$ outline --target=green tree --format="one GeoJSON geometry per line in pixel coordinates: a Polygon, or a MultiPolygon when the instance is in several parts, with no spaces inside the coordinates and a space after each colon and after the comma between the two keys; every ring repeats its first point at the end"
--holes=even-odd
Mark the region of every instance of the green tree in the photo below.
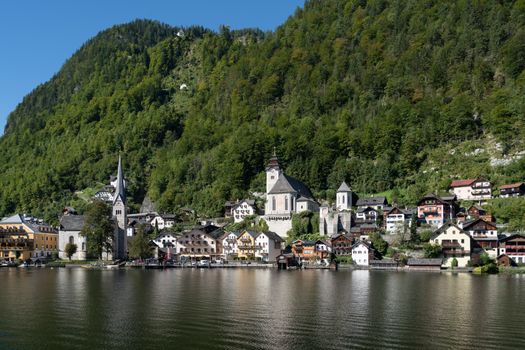
{"type": "Polygon", "coordinates": [[[411,217],[410,224],[410,239],[412,243],[416,243],[418,242],[420,237],[419,236],[417,232],[417,217],[416,213],[413,213],[411,217]]]}
{"type": "Polygon", "coordinates": [[[440,256],[442,252],[442,249],[440,245],[428,243],[426,243],[423,245],[424,255],[426,258],[436,258],[440,256]]]}
{"type": "Polygon", "coordinates": [[[71,257],[77,252],[77,244],[67,243],[64,250],[66,254],[67,258],[68,256],[69,261],[71,261],[71,257]]]}
{"type": "Polygon", "coordinates": [[[454,268],[458,267],[458,260],[454,257],[451,262],[451,267],[454,268]]]}
{"type": "Polygon", "coordinates": [[[146,233],[143,225],[138,225],[135,234],[128,242],[128,249],[130,257],[144,259],[149,258],[153,256],[153,249],[151,245],[151,237],[146,233]]]}
{"type": "Polygon", "coordinates": [[[104,252],[109,253],[112,249],[112,242],[115,229],[114,224],[111,219],[111,208],[103,202],[98,200],[88,205],[85,215],[85,222],[80,234],[86,238],[88,251],[99,259],[102,259],[104,252]]]}
{"type": "Polygon", "coordinates": [[[373,246],[376,251],[382,256],[386,254],[389,246],[388,243],[383,238],[380,233],[376,232],[370,234],[370,239],[373,246]]]}

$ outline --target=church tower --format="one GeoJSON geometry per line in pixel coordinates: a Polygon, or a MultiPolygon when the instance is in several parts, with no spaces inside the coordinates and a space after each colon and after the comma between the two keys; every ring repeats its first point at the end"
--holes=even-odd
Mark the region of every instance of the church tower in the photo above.
{"type": "Polygon", "coordinates": [[[343,181],[338,190],[337,189],[336,200],[336,206],[337,210],[341,211],[342,210],[351,210],[352,204],[352,193],[350,187],[343,181]]]}
{"type": "Polygon", "coordinates": [[[280,167],[277,155],[274,147],[273,155],[270,159],[266,168],[266,194],[268,194],[273,187],[277,181],[282,172],[282,170],[280,167]]]}
{"type": "Polygon", "coordinates": [[[116,220],[117,226],[115,233],[114,243],[113,246],[114,252],[113,259],[122,259],[126,257],[127,251],[127,212],[125,188],[125,182],[123,174],[121,157],[119,156],[117,177],[112,209],[113,218],[116,220]]]}

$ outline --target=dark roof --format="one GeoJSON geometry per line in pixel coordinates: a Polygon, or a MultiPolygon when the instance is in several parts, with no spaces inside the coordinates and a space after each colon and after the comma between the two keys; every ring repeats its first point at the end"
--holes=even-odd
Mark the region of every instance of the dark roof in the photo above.
{"type": "Polygon", "coordinates": [[[465,230],[469,227],[481,221],[491,226],[492,226],[497,229],[496,225],[495,223],[484,220],[481,218],[479,218],[468,222],[465,222],[463,225],[463,229],[465,230]]]}
{"type": "Polygon", "coordinates": [[[314,198],[310,190],[305,184],[298,180],[290,176],[284,174],[280,174],[279,178],[275,184],[269,192],[269,194],[290,193],[298,193],[300,196],[313,199],[314,198]]]}
{"type": "Polygon", "coordinates": [[[119,155],[118,167],[117,178],[117,182],[114,197],[114,203],[116,202],[119,197],[121,199],[123,203],[126,203],[126,198],[125,189],[124,178],[122,168],[122,163],[121,158],[119,155]]]}
{"type": "Polygon", "coordinates": [[[274,232],[270,231],[266,231],[268,232],[262,232],[257,235],[264,234],[270,239],[276,242],[283,242],[284,240],[279,235],[274,232]]]}
{"type": "Polygon", "coordinates": [[[365,208],[361,208],[357,210],[357,213],[361,213],[366,212],[373,211],[377,212],[378,211],[373,208],[369,207],[363,207],[365,208]]]}
{"type": "Polygon", "coordinates": [[[370,250],[374,250],[373,249],[367,242],[360,240],[357,241],[353,244],[351,248],[353,249],[355,247],[361,244],[365,246],[370,250]]]}
{"type": "Polygon", "coordinates": [[[351,191],[350,187],[346,184],[347,183],[343,181],[339,188],[338,188],[337,192],[351,192],[351,191]]]}
{"type": "Polygon", "coordinates": [[[81,231],[84,225],[85,221],[85,216],[83,215],[66,215],[61,218],[60,223],[60,229],[63,231],[81,231]]]}
{"type": "Polygon", "coordinates": [[[438,201],[443,204],[447,205],[451,204],[448,202],[454,201],[456,198],[456,196],[446,196],[440,197],[436,195],[433,193],[429,193],[424,196],[418,201],[418,205],[426,199],[434,199],[438,201]]]}
{"type": "Polygon", "coordinates": [[[246,204],[250,205],[251,206],[255,206],[255,200],[251,199],[245,199],[238,202],[234,204],[230,204],[232,205],[232,209],[234,209],[243,203],[246,202],[246,204]]]}
{"type": "Polygon", "coordinates": [[[296,240],[291,244],[295,244],[300,241],[303,245],[307,245],[312,246],[310,245],[315,245],[316,241],[310,240],[296,240]]]}
{"type": "Polygon", "coordinates": [[[191,232],[194,232],[199,231],[207,234],[213,238],[217,239],[218,238],[222,235],[224,231],[220,228],[214,225],[210,224],[208,225],[203,225],[205,226],[199,225],[194,227],[191,232]]]}
{"type": "Polygon", "coordinates": [[[358,206],[369,206],[382,205],[386,205],[387,203],[386,197],[382,196],[377,196],[373,197],[367,197],[359,199],[358,200],[356,204],[358,206]]]}
{"type": "Polygon", "coordinates": [[[423,259],[409,258],[407,264],[409,266],[441,266],[442,264],[442,259],[440,258],[423,259]]]}

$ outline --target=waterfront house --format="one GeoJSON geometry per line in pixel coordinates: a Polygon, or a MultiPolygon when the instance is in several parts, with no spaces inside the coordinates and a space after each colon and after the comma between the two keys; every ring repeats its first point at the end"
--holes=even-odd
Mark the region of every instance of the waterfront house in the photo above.
{"type": "Polygon", "coordinates": [[[176,249],[177,241],[178,238],[174,233],[164,232],[162,233],[161,233],[156,237],[152,240],[155,245],[160,248],[166,248],[166,247],[170,246],[176,249]]]}
{"type": "Polygon", "coordinates": [[[382,196],[376,196],[374,197],[367,197],[358,199],[356,205],[358,209],[363,209],[369,207],[370,207],[376,210],[383,210],[384,207],[388,205],[388,203],[386,197],[382,196]]]}
{"type": "Polygon", "coordinates": [[[463,223],[463,230],[467,232],[471,236],[474,241],[476,248],[480,249],[482,252],[486,252],[491,258],[495,259],[499,254],[498,248],[499,244],[498,236],[498,232],[496,224],[484,220],[480,218],[471,221],[463,223]]]}
{"type": "Polygon", "coordinates": [[[353,263],[359,266],[369,266],[369,262],[374,259],[374,249],[367,243],[363,241],[357,241],[351,248],[351,254],[353,263]]]}
{"type": "Polygon", "coordinates": [[[222,256],[222,243],[219,238],[224,234],[222,229],[213,225],[200,225],[194,227],[191,231],[183,232],[181,236],[179,236],[176,243],[178,251],[177,252],[181,257],[194,258],[209,258],[222,256]]]}
{"type": "Polygon", "coordinates": [[[441,258],[431,258],[423,259],[409,258],[407,262],[406,266],[409,270],[428,271],[440,271],[443,262],[441,258]]]}
{"type": "Polygon", "coordinates": [[[441,197],[431,193],[429,193],[420,199],[417,204],[417,212],[418,220],[433,226],[437,228],[442,226],[445,222],[450,221],[454,218],[457,211],[456,196],[446,197],[441,197]]]}
{"type": "Polygon", "coordinates": [[[284,240],[280,236],[273,232],[261,232],[256,235],[255,240],[255,258],[260,259],[265,262],[273,262],[281,253],[283,249],[284,240]]]}
{"type": "Polygon", "coordinates": [[[237,239],[238,258],[244,260],[255,260],[255,255],[257,248],[255,243],[255,239],[258,234],[255,231],[243,230],[237,239]]]}
{"type": "Polygon", "coordinates": [[[316,256],[315,251],[315,247],[316,241],[308,240],[297,240],[293,242],[292,243],[292,253],[301,260],[314,260],[316,256]]]}
{"type": "Polygon", "coordinates": [[[321,259],[325,259],[330,257],[330,253],[332,252],[332,248],[331,241],[327,240],[317,240],[315,244],[315,252],[316,258],[321,259]]]}
{"type": "Polygon", "coordinates": [[[432,234],[429,243],[440,245],[442,249],[443,259],[443,267],[450,267],[453,259],[457,259],[458,263],[458,267],[466,267],[471,259],[472,243],[472,239],[470,235],[459,227],[451,222],[447,222],[432,234]]]}
{"type": "Polygon", "coordinates": [[[85,221],[85,217],[82,215],[65,215],[60,219],[59,232],[59,259],[67,259],[67,255],[65,251],[65,248],[68,243],[77,245],[77,252],[71,256],[72,260],[86,260],[88,255],[87,250],[87,238],[81,235],[80,233],[83,228],[85,221]]]}
{"type": "Polygon", "coordinates": [[[388,211],[384,212],[385,220],[384,218],[386,233],[393,234],[401,230],[405,230],[406,228],[410,227],[412,215],[415,213],[415,210],[407,209],[401,209],[397,207],[393,207],[388,211]]]}
{"type": "Polygon", "coordinates": [[[525,264],[525,236],[514,234],[509,236],[505,237],[500,240],[500,253],[505,254],[510,258],[517,264],[525,264]]]}
{"type": "Polygon", "coordinates": [[[27,260],[30,258],[35,258],[44,259],[51,258],[53,254],[58,253],[58,233],[56,229],[42,220],[25,215],[16,214],[0,221],[0,228],[3,232],[0,236],[3,244],[0,259],[12,261],[18,259],[27,260]]]}
{"type": "Polygon", "coordinates": [[[477,179],[456,180],[452,181],[450,186],[453,192],[458,200],[475,200],[480,201],[492,198],[491,189],[491,182],[483,178],[475,178],[477,179]]]}
{"type": "Polygon", "coordinates": [[[344,234],[338,234],[334,236],[333,236],[331,240],[332,252],[337,256],[350,256],[352,253],[351,249],[353,244],[354,240],[351,236],[344,234]]]}
{"type": "Polygon", "coordinates": [[[516,183],[503,185],[500,188],[500,197],[505,198],[522,196],[525,195],[525,183],[521,182],[516,183]]]}
{"type": "Polygon", "coordinates": [[[225,232],[220,238],[222,242],[222,252],[224,259],[229,260],[234,259],[238,257],[238,251],[237,240],[241,233],[242,232],[236,231],[229,232],[225,232]]]}

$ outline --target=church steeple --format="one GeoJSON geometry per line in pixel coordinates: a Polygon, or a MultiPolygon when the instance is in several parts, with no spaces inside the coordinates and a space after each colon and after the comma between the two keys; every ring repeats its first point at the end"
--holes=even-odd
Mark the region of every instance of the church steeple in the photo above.
{"type": "Polygon", "coordinates": [[[277,181],[282,172],[276,152],[275,147],[274,147],[272,156],[269,160],[268,164],[266,168],[266,194],[270,191],[277,181]]]}
{"type": "Polygon", "coordinates": [[[117,175],[117,180],[114,198],[114,204],[120,197],[120,199],[124,204],[126,201],[125,186],[122,168],[122,164],[121,157],[119,154],[118,168],[117,175]]]}

